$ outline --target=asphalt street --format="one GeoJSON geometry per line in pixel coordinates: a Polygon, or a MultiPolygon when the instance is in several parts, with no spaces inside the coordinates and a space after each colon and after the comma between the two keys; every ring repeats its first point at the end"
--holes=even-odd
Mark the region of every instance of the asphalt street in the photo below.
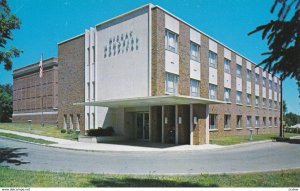
{"type": "Polygon", "coordinates": [[[210,150],[186,151],[152,152],[94,152],[80,151],[56,148],[49,147],[21,142],[0,137],[0,151],[10,151],[11,155],[5,156],[15,158],[19,165],[13,160],[9,164],[6,159],[1,163],[4,156],[0,156],[0,166],[10,166],[17,169],[44,170],[59,172],[105,173],[114,174],[118,173],[123,174],[186,174],[215,173],[233,173],[246,172],[269,171],[284,169],[291,169],[300,168],[300,144],[293,144],[273,142],[268,142],[256,144],[250,144],[239,146],[232,146],[210,150]]]}

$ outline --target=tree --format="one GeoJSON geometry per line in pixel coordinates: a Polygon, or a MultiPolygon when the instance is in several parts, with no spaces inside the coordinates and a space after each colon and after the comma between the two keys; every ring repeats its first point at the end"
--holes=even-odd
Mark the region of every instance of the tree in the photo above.
{"type": "Polygon", "coordinates": [[[268,23],[257,27],[254,31],[250,32],[248,35],[261,31],[263,40],[267,38],[267,43],[269,48],[269,52],[262,53],[262,55],[267,55],[269,56],[259,63],[259,66],[263,65],[264,69],[273,74],[280,74],[281,81],[288,77],[294,78],[297,80],[299,95],[300,97],[300,0],[275,0],[270,12],[273,13],[279,4],[279,8],[280,6],[277,16],[277,20],[272,20],[268,23]],[[293,14],[289,11],[295,9],[294,15],[293,14]],[[289,15],[291,18],[289,19],[289,15]]]}
{"type": "Polygon", "coordinates": [[[6,0],[0,0],[0,51],[0,64],[4,62],[4,68],[7,70],[11,70],[13,64],[11,59],[15,57],[19,57],[22,52],[22,51],[17,48],[13,46],[9,48],[6,47],[7,45],[8,40],[13,40],[12,30],[17,29],[19,29],[21,23],[19,19],[17,18],[15,14],[11,14],[11,11],[9,5],[8,5],[6,0]]]}
{"type": "Polygon", "coordinates": [[[11,120],[12,115],[13,111],[13,103],[12,94],[13,90],[12,89],[12,85],[8,84],[4,84],[6,85],[0,85],[0,122],[10,122],[11,120]]]}

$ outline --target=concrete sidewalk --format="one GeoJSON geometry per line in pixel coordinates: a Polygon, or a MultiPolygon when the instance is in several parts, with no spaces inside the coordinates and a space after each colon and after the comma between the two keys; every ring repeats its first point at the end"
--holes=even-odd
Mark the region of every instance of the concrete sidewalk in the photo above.
{"type": "Polygon", "coordinates": [[[182,151],[205,150],[221,148],[224,148],[225,146],[207,144],[203,145],[167,145],[147,143],[135,144],[130,144],[130,142],[126,143],[87,143],[68,140],[57,138],[27,133],[15,131],[0,129],[0,132],[14,134],[26,137],[36,138],[37,139],[41,139],[49,141],[56,142],[56,144],[45,145],[47,146],[60,148],[76,150],[93,151],[106,151],[119,152],[123,151],[127,152],[134,151],[144,152],[153,151],[159,151],[163,152],[170,151],[182,151]]]}

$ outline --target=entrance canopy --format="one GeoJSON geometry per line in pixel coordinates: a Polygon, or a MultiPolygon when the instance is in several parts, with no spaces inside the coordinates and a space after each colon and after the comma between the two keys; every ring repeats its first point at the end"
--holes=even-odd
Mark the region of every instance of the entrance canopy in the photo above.
{"type": "Polygon", "coordinates": [[[162,96],[153,96],[141,97],[131,98],[117,99],[105,100],[90,102],[78,103],[74,103],[74,105],[96,106],[106,107],[113,108],[119,108],[138,107],[154,106],[171,105],[177,105],[198,104],[220,104],[225,103],[225,102],[217,100],[208,99],[206,98],[196,97],[177,95],[164,95],[162,96]]]}

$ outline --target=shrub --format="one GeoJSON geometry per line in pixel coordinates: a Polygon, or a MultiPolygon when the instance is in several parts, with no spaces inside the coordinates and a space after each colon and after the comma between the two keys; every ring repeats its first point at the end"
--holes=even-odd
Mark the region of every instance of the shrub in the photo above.
{"type": "Polygon", "coordinates": [[[114,132],[114,131],[113,127],[101,128],[101,127],[98,129],[91,129],[87,131],[87,135],[90,136],[112,136],[114,132]]]}
{"type": "Polygon", "coordinates": [[[73,129],[67,129],[67,134],[71,134],[75,131],[73,129]]]}
{"type": "Polygon", "coordinates": [[[66,133],[66,129],[61,129],[61,133],[66,133]]]}

